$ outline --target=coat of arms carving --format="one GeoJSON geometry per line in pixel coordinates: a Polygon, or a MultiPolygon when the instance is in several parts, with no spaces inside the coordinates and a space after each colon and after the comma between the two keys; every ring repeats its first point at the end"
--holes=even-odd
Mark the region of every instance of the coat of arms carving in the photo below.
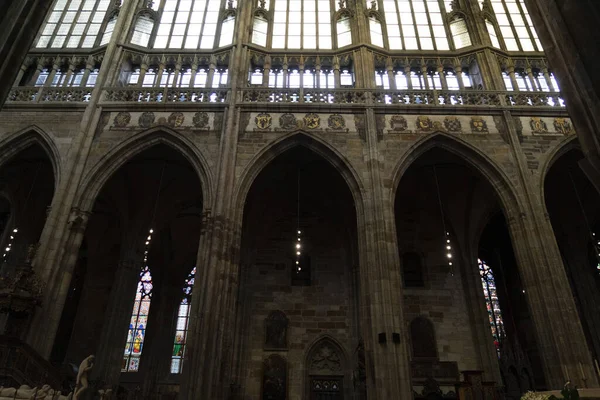
{"type": "Polygon", "coordinates": [[[261,130],[269,129],[270,128],[272,123],[273,123],[273,117],[271,117],[271,114],[263,113],[259,113],[254,119],[254,123],[255,123],[257,128],[261,130]]]}
{"type": "Polygon", "coordinates": [[[279,125],[281,129],[289,130],[296,129],[298,126],[296,118],[294,114],[289,113],[285,113],[280,116],[279,121],[279,125]]]}
{"type": "Polygon", "coordinates": [[[183,113],[179,112],[174,112],[169,116],[168,120],[168,124],[171,126],[176,128],[182,126],[184,122],[185,118],[183,113]]]}
{"type": "Polygon", "coordinates": [[[139,126],[143,128],[147,128],[151,127],[154,123],[155,119],[155,116],[153,112],[145,112],[140,115],[138,122],[139,126]]]}
{"type": "Polygon", "coordinates": [[[390,124],[392,131],[398,132],[402,132],[407,130],[408,128],[408,123],[406,119],[402,116],[398,115],[393,115],[390,119],[390,124]]]}
{"type": "Polygon", "coordinates": [[[424,116],[419,116],[416,121],[416,124],[417,130],[422,131],[429,131],[433,130],[433,124],[432,120],[428,117],[424,116]]]}
{"type": "Polygon", "coordinates": [[[193,123],[194,127],[202,129],[204,128],[208,128],[209,121],[209,117],[208,113],[204,112],[196,112],[193,118],[193,123]]]}
{"type": "Polygon", "coordinates": [[[489,131],[487,125],[487,121],[481,117],[471,117],[470,123],[471,129],[473,133],[488,133],[489,131]]]}
{"type": "Polygon", "coordinates": [[[569,120],[565,118],[555,118],[553,124],[557,132],[561,133],[565,135],[571,134],[574,132],[571,124],[569,120]]]}
{"type": "Polygon", "coordinates": [[[444,128],[449,132],[460,132],[462,129],[461,123],[459,119],[457,117],[453,116],[446,116],[444,120],[444,128]]]}
{"type": "Polygon", "coordinates": [[[304,120],[304,124],[307,129],[315,129],[319,128],[320,124],[320,116],[314,113],[309,113],[305,115],[304,120]]]}
{"type": "Polygon", "coordinates": [[[119,112],[115,118],[114,119],[114,126],[118,128],[122,128],[126,127],[129,123],[131,119],[131,116],[129,112],[119,112]]]}
{"type": "Polygon", "coordinates": [[[531,128],[533,133],[544,133],[548,132],[548,129],[546,123],[541,118],[537,117],[531,117],[530,122],[530,126],[531,128]]]}
{"type": "Polygon", "coordinates": [[[328,125],[330,129],[335,130],[340,130],[345,129],[345,121],[342,115],[338,114],[333,114],[329,116],[328,121],[328,125]]]}

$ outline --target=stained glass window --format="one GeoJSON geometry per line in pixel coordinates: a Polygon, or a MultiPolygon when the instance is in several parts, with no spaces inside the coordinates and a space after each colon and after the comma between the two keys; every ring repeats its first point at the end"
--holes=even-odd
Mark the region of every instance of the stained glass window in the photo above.
{"type": "MultiPolygon", "coordinates": [[[[107,12],[111,3],[111,0],[57,0],[54,5],[51,13],[42,29],[41,34],[36,45],[37,48],[90,48],[94,46],[107,12]]],[[[114,25],[108,25],[105,31],[112,31],[114,25]]]]}
{"type": "Polygon", "coordinates": [[[183,289],[184,294],[182,300],[178,309],[176,330],[170,371],[175,374],[181,373],[187,340],[188,327],[191,303],[192,292],[195,280],[196,268],[195,266],[185,281],[183,289]]]}
{"type": "Polygon", "coordinates": [[[150,270],[147,264],[149,247],[153,231],[151,229],[145,244],[146,246],[144,256],[144,266],[141,270],[128,331],[121,371],[124,372],[134,372],[138,371],[145,337],[153,290],[153,284],[150,270]]]}
{"type": "Polygon", "coordinates": [[[499,302],[497,292],[496,282],[492,270],[485,262],[480,259],[478,259],[479,268],[488,315],[496,352],[500,357],[500,345],[505,335],[504,325],[499,302]]]}

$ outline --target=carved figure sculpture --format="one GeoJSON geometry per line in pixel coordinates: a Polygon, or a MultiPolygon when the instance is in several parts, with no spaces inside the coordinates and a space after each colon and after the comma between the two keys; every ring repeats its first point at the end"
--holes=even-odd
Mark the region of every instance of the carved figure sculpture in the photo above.
{"type": "Polygon", "coordinates": [[[83,394],[88,388],[89,384],[88,379],[89,371],[93,368],[95,359],[95,355],[91,355],[84,359],[80,365],[76,381],[76,385],[73,398],[76,399],[80,399],[83,394]]]}

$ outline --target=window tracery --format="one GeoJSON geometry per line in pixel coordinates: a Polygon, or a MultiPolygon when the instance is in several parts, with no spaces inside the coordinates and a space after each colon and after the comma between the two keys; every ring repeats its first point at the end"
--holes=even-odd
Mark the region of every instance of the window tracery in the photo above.
{"type": "Polygon", "coordinates": [[[177,315],[176,330],[174,339],[174,343],[172,355],[170,372],[174,374],[181,373],[186,349],[188,329],[191,306],[192,293],[195,281],[196,267],[194,267],[184,282],[183,292],[184,292],[183,298],[179,306],[177,315]]]}
{"type": "Polygon", "coordinates": [[[445,26],[444,23],[444,11],[440,7],[440,0],[383,0],[383,8],[385,15],[388,42],[390,50],[449,50],[450,48],[445,26]]]}
{"type": "Polygon", "coordinates": [[[498,298],[496,282],[494,275],[490,267],[485,262],[478,258],[479,271],[483,289],[490,326],[494,342],[494,344],[498,357],[500,356],[500,347],[505,335],[504,324],[498,298]]]}
{"type": "Polygon", "coordinates": [[[144,266],[140,272],[133,308],[131,316],[121,369],[122,372],[135,372],[139,370],[140,360],[142,354],[153,290],[153,284],[152,277],[149,266],[147,265],[149,248],[152,237],[153,230],[150,230],[145,243],[144,260],[144,266]]]}
{"type": "Polygon", "coordinates": [[[488,17],[486,19],[486,27],[490,36],[493,47],[501,48],[501,44],[499,38],[502,38],[506,50],[511,51],[543,51],[540,41],[534,27],[530,16],[523,0],[490,0],[492,11],[484,6],[485,13],[494,13],[495,21],[488,17]]]}
{"type": "MultiPolygon", "coordinates": [[[[41,31],[35,47],[40,48],[90,48],[94,47],[111,4],[111,0],[56,0],[41,31]]],[[[102,39],[101,44],[107,43],[116,23],[116,15],[112,15],[106,26],[102,39]]]]}

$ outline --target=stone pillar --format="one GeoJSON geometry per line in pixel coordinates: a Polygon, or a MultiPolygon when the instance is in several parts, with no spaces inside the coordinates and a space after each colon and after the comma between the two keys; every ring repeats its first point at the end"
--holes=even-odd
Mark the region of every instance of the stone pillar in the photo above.
{"type": "Polygon", "coordinates": [[[262,86],[265,87],[269,87],[269,80],[271,68],[271,59],[270,55],[266,54],[265,59],[263,70],[263,75],[262,86]]]}
{"type": "Polygon", "coordinates": [[[179,86],[179,81],[181,73],[182,64],[181,63],[181,59],[180,56],[176,64],[174,73],[174,77],[172,85],[174,88],[179,86]]]}
{"type": "Polygon", "coordinates": [[[445,74],[444,75],[444,70],[443,65],[439,64],[437,67],[437,71],[440,77],[440,79],[443,91],[444,90],[448,90],[448,86],[445,74]]]}
{"type": "Polygon", "coordinates": [[[89,77],[95,66],[93,61],[93,57],[91,56],[90,56],[87,61],[86,66],[82,79],[80,87],[86,87],[89,79],[89,77]]]}
{"type": "Polygon", "coordinates": [[[73,76],[75,68],[75,65],[73,64],[74,60],[70,60],[68,69],[64,80],[62,84],[63,87],[67,87],[71,86],[71,80],[73,76]]]}
{"type": "Polygon", "coordinates": [[[194,56],[194,58],[193,62],[191,66],[191,76],[189,86],[190,88],[194,88],[197,74],[199,66],[198,64],[198,60],[197,56],[194,56]]]}
{"type": "Polygon", "coordinates": [[[319,56],[316,57],[315,68],[315,78],[314,87],[317,89],[321,88],[320,87],[321,66],[320,58],[319,56]]]}
{"type": "Polygon", "coordinates": [[[431,90],[428,77],[428,73],[427,66],[425,65],[421,65],[420,70],[421,68],[421,74],[423,78],[424,84],[426,90],[431,90]]]}
{"type": "Polygon", "coordinates": [[[532,92],[533,91],[539,91],[539,89],[535,81],[535,77],[533,76],[532,69],[529,67],[527,67],[526,70],[527,75],[530,82],[532,92]]]}
{"type": "Polygon", "coordinates": [[[505,111],[505,120],[507,125],[508,137],[516,161],[521,172],[519,176],[521,191],[518,195],[523,200],[522,205],[512,204],[506,212],[508,226],[526,298],[530,309],[547,385],[553,389],[561,389],[568,377],[580,387],[584,386],[580,371],[584,371],[588,387],[598,387],[598,380],[580,321],[571,289],[549,219],[544,212],[545,208],[540,194],[542,190],[538,186],[539,179],[534,178],[527,167],[525,155],[521,147],[512,115],[505,111]]]}
{"type": "Polygon", "coordinates": [[[43,86],[48,87],[52,86],[52,83],[60,67],[58,63],[60,61],[57,56],[57,58],[53,61],[52,69],[49,74],[47,79],[43,86]]]}
{"type": "MultiPolygon", "coordinates": [[[[14,85],[14,86],[18,86],[23,78],[23,76],[26,71],[28,67],[24,64],[23,64],[19,70],[19,71],[15,80],[14,85]]],[[[29,85],[25,85],[23,86],[27,86],[29,85]]]]}
{"type": "Polygon", "coordinates": [[[543,68],[542,71],[544,78],[547,84],[549,89],[553,92],[557,90],[556,89],[551,79],[547,68],[543,68]]]}
{"type": "Polygon", "coordinates": [[[334,82],[334,87],[337,88],[341,88],[341,84],[340,67],[339,60],[337,56],[334,56],[333,64],[334,82]]]}
{"type": "Polygon", "coordinates": [[[405,77],[407,82],[407,86],[409,90],[412,90],[413,88],[411,77],[411,69],[410,65],[406,65],[404,68],[405,77]]]}
{"type": "MultiPolygon", "coordinates": [[[[159,63],[158,68],[158,72],[157,70],[154,86],[161,86],[162,77],[164,73],[166,66],[166,62],[163,57],[163,60],[159,63]]],[[[168,86],[167,84],[166,88],[168,86]]]]}
{"type": "Polygon", "coordinates": [[[118,385],[131,315],[136,292],[136,288],[140,272],[144,264],[142,255],[128,249],[127,253],[121,256],[114,281],[105,315],[103,328],[100,340],[97,347],[97,357],[96,366],[93,372],[94,379],[100,379],[107,387],[114,387],[118,385]]]}
{"type": "Polygon", "coordinates": [[[33,86],[36,84],[37,80],[39,77],[44,68],[43,61],[40,59],[37,66],[36,70],[32,78],[31,82],[31,86],[33,86]]]}
{"type": "Polygon", "coordinates": [[[396,86],[395,76],[393,68],[393,64],[390,56],[387,60],[386,63],[387,75],[389,80],[389,84],[390,90],[397,90],[397,84],[396,86]]]}
{"type": "Polygon", "coordinates": [[[515,71],[514,66],[508,66],[506,69],[509,75],[511,82],[514,91],[520,91],[518,83],[515,75],[515,71]]]}
{"type": "Polygon", "coordinates": [[[209,69],[207,75],[207,80],[206,87],[213,87],[213,82],[216,66],[216,57],[213,55],[211,55],[209,66],[209,69]]]}
{"type": "Polygon", "coordinates": [[[463,82],[462,66],[458,65],[454,67],[454,69],[457,79],[459,87],[459,88],[461,91],[465,90],[464,81],[463,82]]]}

